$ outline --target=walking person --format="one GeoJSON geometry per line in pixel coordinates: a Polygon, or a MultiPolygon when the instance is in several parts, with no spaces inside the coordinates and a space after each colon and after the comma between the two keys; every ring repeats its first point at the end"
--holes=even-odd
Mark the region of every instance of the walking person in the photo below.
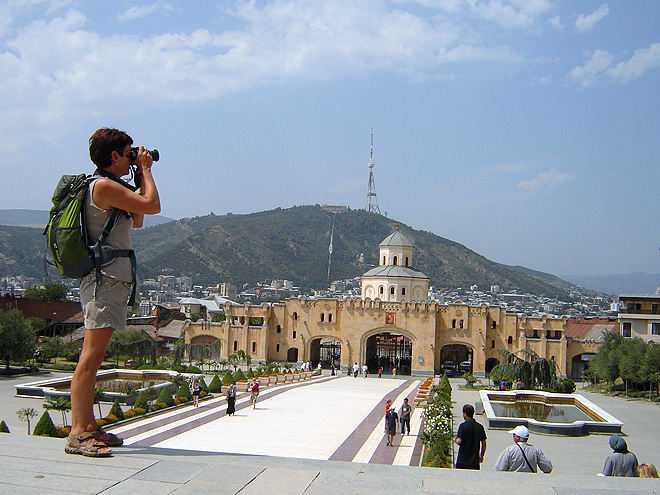
{"type": "Polygon", "coordinates": [[[229,416],[235,415],[235,407],[236,391],[236,387],[232,382],[227,388],[226,392],[227,400],[227,409],[226,414],[229,416]]]}
{"type": "Polygon", "coordinates": [[[412,407],[409,404],[408,398],[404,398],[403,404],[401,408],[401,416],[400,420],[401,428],[401,433],[402,435],[406,434],[406,428],[407,430],[407,434],[410,434],[410,419],[412,407]]]}
{"type": "Polygon", "coordinates": [[[470,404],[464,404],[462,411],[464,421],[459,426],[455,441],[459,448],[458,454],[455,467],[459,469],[471,469],[480,470],[480,465],[483,461],[486,449],[486,441],[487,439],[484,427],[474,419],[474,407],[470,404]]]}
{"type": "MultiPolygon", "coordinates": [[[[104,457],[112,455],[111,448],[123,445],[123,440],[114,434],[108,433],[97,425],[93,410],[96,374],[103,360],[108,343],[114,331],[126,329],[127,305],[135,280],[134,256],[116,258],[100,269],[102,277],[98,282],[95,271],[82,278],[80,285],[80,297],[84,320],[84,338],[82,350],[71,383],[71,430],[66,443],[65,452],[72,454],[81,454],[85,456],[104,457]]],[[[105,244],[132,253],[130,229],[142,227],[145,214],[156,214],[160,212],[160,199],[151,171],[153,158],[146,148],[132,149],[133,139],[126,133],[116,129],[100,128],[89,139],[90,158],[97,167],[94,175],[98,177],[90,183],[83,208],[90,242],[95,244],[101,235],[105,223],[115,207],[123,211],[105,244]],[[134,192],[120,178],[129,174],[133,166],[141,181],[139,191],[134,192]]]]}
{"type": "Polygon", "coordinates": [[[394,367],[392,369],[393,378],[396,378],[397,374],[397,369],[398,368],[394,367]]]}
{"type": "Polygon", "coordinates": [[[629,477],[639,477],[638,466],[638,461],[634,453],[630,452],[624,439],[620,435],[614,434],[609,438],[609,446],[614,452],[606,458],[602,474],[604,476],[629,477]]]}
{"type": "Polygon", "coordinates": [[[368,366],[365,364],[363,364],[362,368],[363,378],[367,378],[368,374],[368,366]]]}
{"type": "Polygon", "coordinates": [[[381,378],[382,374],[383,368],[384,367],[380,366],[378,368],[378,378],[381,378]]]}
{"type": "Polygon", "coordinates": [[[386,433],[387,441],[386,446],[393,446],[393,441],[399,424],[399,420],[398,416],[394,407],[390,407],[387,411],[385,416],[386,428],[386,433]]]}
{"type": "Polygon", "coordinates": [[[359,367],[357,363],[354,363],[353,368],[353,374],[354,378],[357,378],[359,373],[360,368],[359,367]]]}
{"type": "Polygon", "coordinates": [[[200,380],[198,376],[194,375],[192,379],[192,387],[193,407],[199,407],[199,398],[201,390],[201,385],[200,380]]]}
{"type": "Polygon", "coordinates": [[[253,410],[256,409],[257,398],[259,394],[259,385],[255,378],[252,378],[252,379],[249,385],[249,391],[251,392],[250,401],[250,402],[253,406],[253,410]]]}
{"type": "Polygon", "coordinates": [[[541,449],[528,443],[529,431],[527,427],[520,425],[507,432],[513,434],[514,445],[507,447],[502,453],[496,462],[495,471],[537,472],[537,467],[547,474],[552,471],[552,463],[546,458],[541,449]]]}

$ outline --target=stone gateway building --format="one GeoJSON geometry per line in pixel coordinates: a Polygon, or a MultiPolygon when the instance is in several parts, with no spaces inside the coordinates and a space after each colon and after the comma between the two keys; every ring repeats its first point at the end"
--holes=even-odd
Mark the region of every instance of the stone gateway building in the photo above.
{"type": "MultiPolygon", "coordinates": [[[[414,244],[397,230],[380,244],[379,266],[365,273],[362,279],[362,295],[360,299],[316,298],[301,296],[276,303],[233,305],[227,303],[224,307],[226,318],[222,323],[187,322],[184,330],[185,342],[190,345],[190,359],[224,359],[240,350],[250,355],[252,361],[286,361],[296,366],[305,361],[328,368],[332,366],[345,371],[355,363],[368,365],[370,373],[375,373],[380,366],[386,374],[396,367],[397,373],[420,376],[438,374],[442,368],[453,368],[456,373],[472,369],[476,376],[485,376],[503,357],[503,349],[512,353],[529,348],[541,357],[552,359],[557,363],[557,375],[577,377],[599,345],[599,336],[594,336],[583,326],[568,336],[569,318],[527,317],[514,314],[499,306],[472,306],[460,303],[444,304],[428,301],[429,277],[412,268],[414,244]]],[[[607,330],[607,320],[598,322],[607,330]]]]}

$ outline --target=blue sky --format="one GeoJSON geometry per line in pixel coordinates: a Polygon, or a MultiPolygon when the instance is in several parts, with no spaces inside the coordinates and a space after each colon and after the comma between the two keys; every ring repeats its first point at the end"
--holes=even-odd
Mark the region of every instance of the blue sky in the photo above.
{"type": "Polygon", "coordinates": [[[138,144],[160,149],[162,159],[154,168],[165,215],[174,218],[230,213],[246,213],[303,204],[341,204],[365,208],[371,128],[374,132],[375,183],[379,207],[390,217],[461,243],[492,260],[562,275],[589,275],[660,271],[660,222],[658,205],[660,138],[660,1],[460,0],[359,0],[218,2],[46,1],[0,1],[0,166],[2,170],[1,208],[48,209],[53,188],[61,174],[93,170],[87,154],[87,138],[100,126],[124,128],[138,144]]]}

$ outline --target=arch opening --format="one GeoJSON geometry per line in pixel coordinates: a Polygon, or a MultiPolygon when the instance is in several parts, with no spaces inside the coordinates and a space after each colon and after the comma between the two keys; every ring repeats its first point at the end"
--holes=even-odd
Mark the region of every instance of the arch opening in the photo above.
{"type": "Polygon", "coordinates": [[[322,338],[317,338],[310,341],[310,361],[313,368],[317,368],[319,361],[323,369],[331,369],[334,363],[335,369],[340,369],[341,347],[341,342],[337,339],[329,337],[322,338]]]}
{"type": "Polygon", "coordinates": [[[366,349],[365,362],[367,365],[370,373],[376,373],[381,366],[384,373],[391,373],[393,368],[397,367],[397,374],[406,375],[411,375],[412,355],[412,340],[403,335],[388,332],[384,332],[370,336],[366,342],[366,349]]]}

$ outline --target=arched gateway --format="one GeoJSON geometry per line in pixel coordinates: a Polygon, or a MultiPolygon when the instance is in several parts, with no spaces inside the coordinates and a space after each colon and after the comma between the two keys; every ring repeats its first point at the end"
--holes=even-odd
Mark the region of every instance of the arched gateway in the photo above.
{"type": "Polygon", "coordinates": [[[325,337],[321,338],[315,338],[310,343],[310,361],[313,367],[317,366],[320,361],[322,368],[329,369],[334,365],[336,369],[340,369],[341,347],[341,343],[338,339],[330,337],[325,337]]]}
{"type": "Polygon", "coordinates": [[[405,335],[390,331],[373,334],[366,339],[365,350],[365,362],[367,365],[370,373],[376,373],[381,366],[384,373],[390,373],[395,366],[397,369],[397,374],[410,375],[412,366],[412,340],[405,335]]]}

